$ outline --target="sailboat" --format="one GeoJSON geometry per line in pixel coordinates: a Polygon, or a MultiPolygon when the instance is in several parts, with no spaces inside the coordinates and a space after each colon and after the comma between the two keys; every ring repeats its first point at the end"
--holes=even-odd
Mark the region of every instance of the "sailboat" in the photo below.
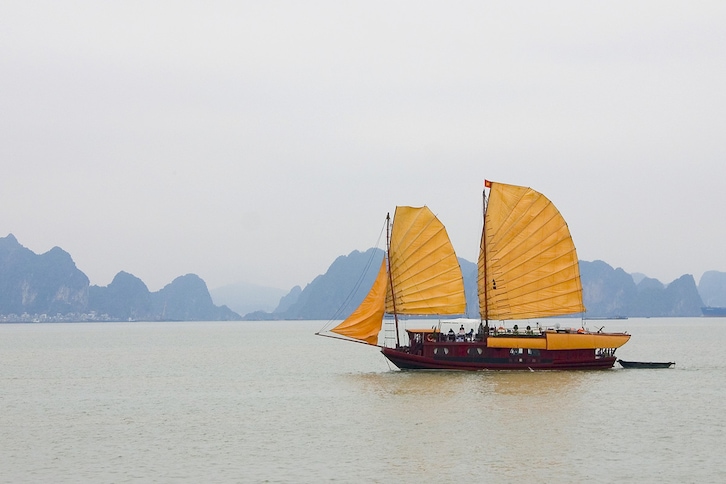
{"type": "Polygon", "coordinates": [[[483,195],[484,220],[478,262],[478,281],[479,317],[476,333],[472,326],[467,333],[462,323],[458,333],[443,330],[444,320],[430,327],[414,329],[404,328],[405,333],[401,339],[399,316],[460,316],[466,314],[466,300],[462,274],[452,245],[444,226],[427,207],[397,207],[392,222],[387,215],[386,253],[373,286],[361,304],[348,318],[329,330],[316,333],[380,347],[385,357],[401,370],[518,370],[597,369],[611,368],[616,361],[615,350],[626,343],[631,336],[625,333],[592,332],[583,327],[575,328],[546,327],[537,319],[585,313],[576,250],[567,224],[555,205],[542,194],[530,188],[486,180],[483,195]],[[386,313],[393,316],[393,336],[379,343],[386,313]],[[505,322],[514,322],[511,328],[505,322]]]}

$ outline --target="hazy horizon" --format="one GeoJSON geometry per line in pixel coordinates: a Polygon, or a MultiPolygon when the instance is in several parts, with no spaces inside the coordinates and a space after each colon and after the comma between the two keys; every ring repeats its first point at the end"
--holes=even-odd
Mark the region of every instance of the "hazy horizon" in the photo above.
{"type": "MultiPolygon", "coordinates": [[[[220,286],[211,286],[207,283],[208,288],[210,292],[216,292],[220,295],[220,290],[228,296],[242,292],[249,291],[264,290],[274,292],[280,292],[280,296],[283,296],[296,286],[304,289],[306,285],[312,282],[315,277],[325,274],[336,259],[342,256],[349,256],[353,251],[333,257],[324,269],[309,280],[286,288],[267,285],[258,283],[254,281],[238,281],[220,286]]],[[[656,279],[663,284],[667,285],[684,275],[689,274],[693,276],[696,284],[698,285],[703,274],[698,275],[691,273],[685,273],[678,276],[672,280],[665,281],[653,276],[639,272],[631,272],[625,271],[634,278],[634,282],[637,284],[645,277],[656,279]]],[[[174,279],[186,275],[186,273],[173,276],[173,279],[163,283],[159,288],[148,288],[152,291],[155,291],[166,285],[171,283],[174,279]]],[[[590,262],[601,261],[616,269],[620,266],[614,266],[607,261],[601,259],[597,259],[586,261],[580,258],[579,261],[590,262]]],[[[476,260],[472,260],[461,258],[472,264],[476,264],[476,260]]],[[[109,284],[96,284],[90,280],[91,285],[107,286],[109,284]]],[[[76,267],[82,272],[87,273],[82,267],[76,267]]],[[[703,272],[714,271],[716,269],[710,269],[703,272]]],[[[19,245],[23,245],[22,241],[18,240],[19,245]]],[[[72,259],[74,254],[69,254],[72,259]]],[[[369,249],[363,249],[362,252],[364,252],[369,249]]],[[[141,277],[142,282],[147,283],[141,277]]],[[[131,275],[138,277],[134,274],[131,275]]]]}
{"type": "Polygon", "coordinates": [[[529,186],[551,198],[567,220],[581,260],[597,260],[668,283],[686,273],[698,280],[706,270],[726,271],[724,208],[726,171],[726,63],[726,4],[718,2],[668,3],[652,1],[578,2],[358,2],[121,2],[5,2],[0,7],[0,165],[4,174],[0,183],[0,237],[12,233],[21,244],[39,254],[61,246],[95,285],[105,286],[122,270],[141,278],[153,292],[186,272],[198,274],[211,289],[243,281],[277,289],[304,285],[323,273],[337,256],[375,246],[386,214],[399,205],[428,205],[442,220],[460,257],[477,260],[484,179],[529,186]]]}

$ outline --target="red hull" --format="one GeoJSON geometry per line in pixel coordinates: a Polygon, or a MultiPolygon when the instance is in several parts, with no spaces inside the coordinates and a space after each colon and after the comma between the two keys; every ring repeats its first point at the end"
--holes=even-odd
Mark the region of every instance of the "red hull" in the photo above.
{"type": "Polygon", "coordinates": [[[527,354],[512,353],[508,350],[489,348],[479,343],[457,343],[448,347],[455,351],[445,355],[431,357],[410,353],[408,347],[400,348],[382,348],[382,354],[401,370],[463,370],[467,371],[488,370],[583,370],[606,369],[612,368],[617,359],[613,356],[596,356],[595,350],[575,350],[543,351],[535,357],[527,354]]]}

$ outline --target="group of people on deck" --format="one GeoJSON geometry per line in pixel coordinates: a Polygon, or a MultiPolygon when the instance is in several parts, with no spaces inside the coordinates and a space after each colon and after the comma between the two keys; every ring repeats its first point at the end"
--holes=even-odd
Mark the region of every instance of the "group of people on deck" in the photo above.
{"type": "Polygon", "coordinates": [[[511,330],[503,327],[495,328],[490,328],[487,322],[486,325],[480,322],[477,332],[475,333],[473,328],[467,332],[462,324],[456,333],[453,328],[449,328],[448,333],[440,333],[432,327],[432,333],[427,337],[428,341],[451,342],[466,342],[481,341],[490,335],[500,335],[504,334],[521,335],[537,335],[542,334],[543,330],[538,323],[535,329],[528,325],[525,330],[521,331],[516,323],[511,330]]]}
{"type": "Polygon", "coordinates": [[[457,335],[453,329],[449,329],[447,340],[450,341],[464,342],[465,341],[472,341],[473,339],[474,330],[472,329],[467,333],[463,325],[462,324],[459,330],[457,335]]]}

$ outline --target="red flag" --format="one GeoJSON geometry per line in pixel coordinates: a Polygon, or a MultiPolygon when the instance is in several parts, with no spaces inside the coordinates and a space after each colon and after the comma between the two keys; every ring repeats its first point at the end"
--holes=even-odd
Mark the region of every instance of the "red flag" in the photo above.
{"type": "Polygon", "coordinates": [[[491,188],[491,182],[489,180],[485,180],[484,184],[485,188],[491,188]]]}

